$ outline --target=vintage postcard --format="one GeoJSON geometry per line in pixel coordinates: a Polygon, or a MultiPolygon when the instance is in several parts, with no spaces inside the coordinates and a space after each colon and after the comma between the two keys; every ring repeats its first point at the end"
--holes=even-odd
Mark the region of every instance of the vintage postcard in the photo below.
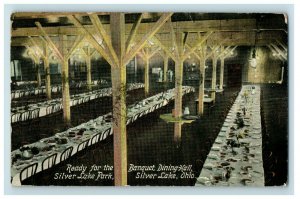
{"type": "Polygon", "coordinates": [[[284,13],[147,13],[98,12],[16,12],[11,14],[11,44],[10,48],[11,88],[11,180],[13,186],[33,185],[40,186],[181,186],[214,187],[226,186],[243,187],[287,186],[288,181],[288,16],[284,13]]]}

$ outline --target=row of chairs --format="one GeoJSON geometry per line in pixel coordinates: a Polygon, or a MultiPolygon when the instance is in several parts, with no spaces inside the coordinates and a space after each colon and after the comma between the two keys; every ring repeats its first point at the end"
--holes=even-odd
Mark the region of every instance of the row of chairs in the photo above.
{"type": "MultiPolygon", "coordinates": [[[[99,142],[100,141],[100,137],[101,135],[101,140],[103,140],[107,138],[111,133],[111,128],[107,128],[103,133],[98,133],[93,136],[89,141],[89,139],[82,142],[78,145],[77,149],[77,153],[83,150],[89,146],[93,145],[99,142]]],[[[34,163],[24,168],[20,173],[20,178],[21,182],[30,177],[36,174],[38,163],[34,163]]],[[[57,153],[51,155],[44,159],[41,166],[42,166],[42,171],[52,168],[56,163],[57,155],[57,153]]],[[[71,146],[69,147],[63,151],[60,157],[60,162],[62,162],[71,157],[73,149],[73,147],[71,146]]]]}
{"type": "MultiPolygon", "coordinates": [[[[20,173],[20,179],[21,183],[26,179],[36,174],[38,165],[38,163],[34,163],[24,168],[20,173]]],[[[52,168],[56,163],[57,155],[57,153],[53,154],[44,159],[41,166],[42,166],[42,171],[52,168]]],[[[64,150],[60,157],[60,162],[64,161],[70,157],[71,157],[73,149],[73,147],[71,146],[64,150]]]]}
{"type": "Polygon", "coordinates": [[[11,123],[19,122],[22,121],[26,121],[31,119],[35,119],[39,117],[39,115],[40,109],[38,108],[35,109],[26,111],[22,113],[13,113],[11,116],[11,123]]]}

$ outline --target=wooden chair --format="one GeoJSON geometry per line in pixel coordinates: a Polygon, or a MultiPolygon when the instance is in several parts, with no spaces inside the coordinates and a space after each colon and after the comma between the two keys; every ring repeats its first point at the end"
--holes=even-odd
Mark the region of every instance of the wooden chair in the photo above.
{"type": "Polygon", "coordinates": [[[106,129],[103,133],[102,133],[100,141],[103,140],[105,140],[108,136],[111,130],[111,128],[106,129]]]}
{"type": "Polygon", "coordinates": [[[36,174],[38,163],[33,163],[35,164],[32,164],[24,168],[20,173],[20,181],[21,183],[26,179],[36,174]]]}
{"type": "Polygon", "coordinates": [[[11,115],[11,123],[15,122],[19,122],[21,117],[21,114],[19,113],[15,113],[11,115]]]}
{"type": "Polygon", "coordinates": [[[90,145],[93,145],[99,142],[100,137],[101,133],[97,133],[91,138],[90,143],[90,145]]]}
{"type": "Polygon", "coordinates": [[[89,140],[86,140],[82,142],[78,145],[77,149],[77,153],[83,150],[87,147],[89,140]]]}
{"type": "Polygon", "coordinates": [[[60,162],[61,162],[69,158],[70,157],[71,157],[73,149],[72,145],[71,147],[69,147],[66,149],[64,151],[61,155],[60,158],[60,162]]]}
{"type": "Polygon", "coordinates": [[[53,154],[50,156],[44,159],[42,163],[42,170],[44,170],[48,169],[52,167],[56,164],[57,153],[56,153],[54,154],[53,154]]]}
{"type": "Polygon", "coordinates": [[[31,111],[26,111],[22,113],[21,116],[21,121],[25,121],[29,120],[31,111]]]}

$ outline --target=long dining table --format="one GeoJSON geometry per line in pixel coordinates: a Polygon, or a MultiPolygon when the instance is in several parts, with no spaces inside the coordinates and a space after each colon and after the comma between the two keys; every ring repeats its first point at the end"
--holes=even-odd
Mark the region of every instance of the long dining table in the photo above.
{"type": "MultiPolygon", "coordinates": [[[[24,96],[28,96],[44,94],[46,93],[46,86],[41,86],[39,87],[33,87],[24,89],[20,89],[11,91],[11,100],[13,100],[24,97],[24,96]]],[[[84,81],[80,81],[78,82],[73,82],[70,83],[70,87],[79,88],[85,87],[87,84],[88,83],[84,81]]],[[[51,93],[58,93],[62,91],[62,86],[60,85],[51,85],[51,93]]],[[[107,81],[105,80],[95,80],[91,82],[93,84],[91,85],[107,84],[107,81]]]]}
{"type": "Polygon", "coordinates": [[[262,154],[262,132],[261,125],[260,102],[260,87],[257,85],[244,85],[241,90],[226,118],[220,131],[212,146],[210,151],[205,161],[199,177],[197,179],[195,186],[264,186],[264,174],[262,154]]]}
{"type": "MultiPolygon", "coordinates": [[[[62,98],[56,98],[56,99],[44,101],[42,102],[30,104],[26,106],[22,106],[13,108],[11,108],[11,123],[19,122],[21,121],[25,121],[36,118],[45,116],[56,112],[62,110],[62,98]]],[[[75,106],[79,104],[85,103],[91,100],[93,100],[101,97],[110,96],[112,95],[112,88],[102,88],[104,89],[100,89],[84,93],[77,94],[73,95],[70,96],[70,106],[75,106]]],[[[127,85],[127,91],[135,90],[136,89],[143,88],[145,84],[141,83],[131,83],[127,85]]]]}
{"type": "MultiPolygon", "coordinates": [[[[23,146],[18,149],[11,152],[11,159],[12,163],[11,168],[11,183],[15,186],[22,186],[22,181],[37,173],[48,169],[57,164],[64,161],[74,155],[78,152],[103,140],[113,133],[112,126],[112,113],[103,115],[62,132],[58,133],[53,136],[45,138],[31,144],[23,146]]],[[[171,89],[147,98],[137,103],[127,106],[127,125],[137,120],[137,119],[166,105],[175,98],[175,89],[171,89]]],[[[188,86],[183,86],[183,95],[191,92],[195,92],[195,88],[188,86]]]]}

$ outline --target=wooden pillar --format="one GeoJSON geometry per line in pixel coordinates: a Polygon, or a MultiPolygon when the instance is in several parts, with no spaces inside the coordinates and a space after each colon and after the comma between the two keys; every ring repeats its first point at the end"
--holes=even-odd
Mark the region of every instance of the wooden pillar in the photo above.
{"type": "Polygon", "coordinates": [[[175,143],[180,143],[181,139],[182,126],[181,122],[175,122],[174,125],[174,139],[175,143]]]}
{"type": "Polygon", "coordinates": [[[41,87],[41,80],[40,69],[39,60],[36,60],[35,66],[36,68],[37,82],[37,87],[41,87]]]}
{"type": "Polygon", "coordinates": [[[134,77],[136,83],[137,81],[137,56],[135,56],[134,59],[134,77]]]}
{"type": "Polygon", "coordinates": [[[91,80],[92,82],[91,77],[91,57],[89,54],[86,56],[86,60],[87,74],[87,86],[88,90],[91,90],[91,84],[92,84],[91,80]]]}
{"type": "MultiPolygon", "coordinates": [[[[182,32],[178,31],[177,33],[176,31],[176,40],[177,50],[178,52],[177,59],[175,62],[175,118],[180,118],[182,115],[182,90],[183,70],[183,37],[182,32]]],[[[175,123],[174,126],[174,138],[175,142],[179,142],[181,139],[181,123],[175,123]]]]}
{"type": "Polygon", "coordinates": [[[183,61],[181,60],[179,60],[175,62],[175,117],[181,117],[182,115],[182,91],[183,67],[183,61]]]}
{"type": "Polygon", "coordinates": [[[164,59],[163,57],[164,61],[164,70],[163,68],[164,74],[164,82],[167,82],[167,77],[168,63],[168,57],[165,53],[164,59]]]}
{"type": "Polygon", "coordinates": [[[46,95],[48,100],[52,99],[51,98],[51,78],[50,74],[49,57],[49,48],[44,42],[43,46],[44,50],[44,65],[45,75],[45,79],[46,95]]]}
{"type": "Polygon", "coordinates": [[[65,124],[70,124],[71,120],[70,107],[70,101],[69,84],[69,79],[68,70],[69,68],[68,59],[64,59],[62,65],[62,95],[63,113],[63,117],[65,124]]]}
{"type": "Polygon", "coordinates": [[[212,98],[214,103],[215,103],[216,91],[215,93],[216,85],[216,73],[217,61],[217,57],[215,56],[213,56],[212,61],[213,70],[212,71],[212,75],[211,90],[212,88],[211,98],[212,98]]]}
{"type": "Polygon", "coordinates": [[[70,104],[70,100],[69,83],[69,66],[67,54],[67,48],[66,44],[67,40],[67,36],[66,35],[62,35],[58,38],[60,38],[60,45],[62,49],[62,55],[63,57],[61,66],[62,74],[62,94],[63,116],[64,122],[67,126],[68,125],[71,123],[70,104]]]}
{"type": "Polygon", "coordinates": [[[206,61],[205,58],[202,58],[200,61],[200,79],[202,75],[202,79],[199,83],[199,87],[198,104],[198,115],[202,116],[203,115],[204,107],[204,92],[205,76],[205,65],[206,61]]]}
{"type": "Polygon", "coordinates": [[[113,109],[113,119],[114,145],[114,177],[116,186],[122,186],[127,185],[127,161],[126,122],[126,66],[123,62],[123,58],[125,51],[125,20],[124,13],[111,13],[110,17],[111,35],[112,45],[119,60],[116,66],[112,66],[112,78],[112,83],[113,109]]]}
{"type": "Polygon", "coordinates": [[[149,93],[149,60],[151,60],[147,57],[146,56],[145,63],[144,76],[145,92],[146,97],[149,93]]]}
{"type": "MultiPolygon", "coordinates": [[[[220,59],[220,81],[219,85],[220,89],[223,89],[224,73],[224,62],[225,58],[222,56],[220,59]]],[[[224,51],[224,46],[221,46],[221,53],[225,52],[224,51]]]]}
{"type": "Polygon", "coordinates": [[[51,80],[50,73],[49,60],[47,56],[44,60],[45,77],[46,95],[48,100],[52,99],[51,98],[51,80]]]}

